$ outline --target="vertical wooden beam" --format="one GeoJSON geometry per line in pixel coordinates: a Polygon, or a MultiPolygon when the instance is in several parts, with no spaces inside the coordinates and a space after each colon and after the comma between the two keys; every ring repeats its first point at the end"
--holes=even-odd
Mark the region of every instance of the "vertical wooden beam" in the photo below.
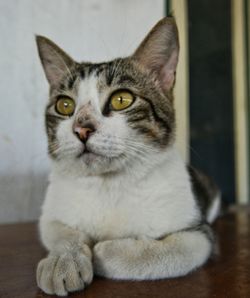
{"type": "Polygon", "coordinates": [[[177,70],[177,74],[175,90],[175,102],[177,125],[177,146],[183,157],[185,161],[189,162],[189,77],[188,64],[189,66],[188,57],[188,25],[187,4],[187,0],[170,0],[170,10],[176,18],[177,25],[179,30],[180,48],[180,54],[178,66],[177,70]]]}
{"type": "Polygon", "coordinates": [[[245,35],[246,37],[245,25],[244,0],[231,0],[232,6],[232,45],[233,73],[234,119],[235,140],[236,182],[236,191],[237,197],[236,199],[239,204],[243,204],[249,202],[249,185],[248,156],[249,151],[248,148],[248,135],[247,128],[248,120],[247,114],[248,110],[247,97],[247,85],[246,76],[247,72],[246,65],[246,44],[245,35]]]}

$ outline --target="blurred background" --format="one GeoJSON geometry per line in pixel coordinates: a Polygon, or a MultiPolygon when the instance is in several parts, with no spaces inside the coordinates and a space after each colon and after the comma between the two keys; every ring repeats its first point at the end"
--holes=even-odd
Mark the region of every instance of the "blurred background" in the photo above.
{"type": "Polygon", "coordinates": [[[176,16],[180,37],[181,51],[177,74],[176,97],[175,102],[177,113],[177,144],[184,159],[212,176],[221,188],[224,202],[232,204],[247,204],[249,200],[249,151],[250,129],[248,119],[250,108],[249,88],[250,68],[250,4],[248,0],[106,0],[52,0],[14,0],[10,1],[0,0],[0,90],[1,94],[0,129],[0,223],[37,220],[48,182],[49,165],[44,120],[44,110],[48,96],[48,85],[38,58],[34,34],[44,35],[53,40],[74,58],[79,61],[84,60],[95,62],[108,60],[117,57],[131,54],[150,29],[158,20],[172,12],[176,16]]]}

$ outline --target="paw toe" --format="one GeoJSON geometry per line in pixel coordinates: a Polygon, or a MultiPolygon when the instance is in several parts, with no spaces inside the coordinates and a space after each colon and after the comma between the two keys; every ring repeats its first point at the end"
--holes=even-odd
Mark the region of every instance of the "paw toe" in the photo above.
{"type": "Polygon", "coordinates": [[[92,264],[89,258],[84,255],[80,254],[66,254],[61,256],[49,256],[39,262],[37,269],[37,283],[39,287],[47,294],[55,294],[59,296],[66,296],[70,292],[81,290],[84,288],[85,284],[89,284],[93,278],[93,271],[92,264]]]}

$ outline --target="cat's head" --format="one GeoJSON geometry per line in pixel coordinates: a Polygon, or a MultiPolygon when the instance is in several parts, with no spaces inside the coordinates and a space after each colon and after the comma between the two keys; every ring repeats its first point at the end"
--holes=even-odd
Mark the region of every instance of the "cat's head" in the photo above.
{"type": "Polygon", "coordinates": [[[75,168],[85,175],[97,175],[130,169],[139,164],[146,168],[154,163],[159,155],[166,150],[173,143],[175,130],[175,116],[173,104],[173,88],[175,80],[175,73],[178,59],[179,47],[177,27],[173,18],[163,18],[149,33],[132,56],[124,58],[119,58],[109,62],[96,64],[84,62],[78,63],[56,45],[45,37],[37,36],[37,43],[40,57],[48,81],[50,85],[50,96],[46,111],[46,124],[48,137],[49,153],[56,163],[67,169],[75,168]]]}

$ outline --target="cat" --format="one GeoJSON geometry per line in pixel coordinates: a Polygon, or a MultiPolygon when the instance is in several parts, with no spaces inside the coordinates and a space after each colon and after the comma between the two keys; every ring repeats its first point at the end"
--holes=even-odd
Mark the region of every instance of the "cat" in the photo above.
{"type": "Polygon", "coordinates": [[[39,55],[50,87],[50,96],[46,111],[46,124],[48,139],[48,151],[51,158],[51,171],[49,184],[39,223],[41,241],[49,252],[48,256],[40,261],[37,268],[37,284],[45,293],[65,296],[71,292],[81,290],[91,283],[94,274],[109,278],[131,280],[158,279],[183,276],[205,263],[213,251],[214,237],[210,225],[217,217],[220,207],[220,192],[211,179],[190,166],[186,166],[175,147],[175,116],[173,91],[179,52],[178,31],[174,17],[166,17],[157,23],[131,56],[97,64],[85,62],[79,64],[50,40],[41,36],[36,37],[39,55]]]}

